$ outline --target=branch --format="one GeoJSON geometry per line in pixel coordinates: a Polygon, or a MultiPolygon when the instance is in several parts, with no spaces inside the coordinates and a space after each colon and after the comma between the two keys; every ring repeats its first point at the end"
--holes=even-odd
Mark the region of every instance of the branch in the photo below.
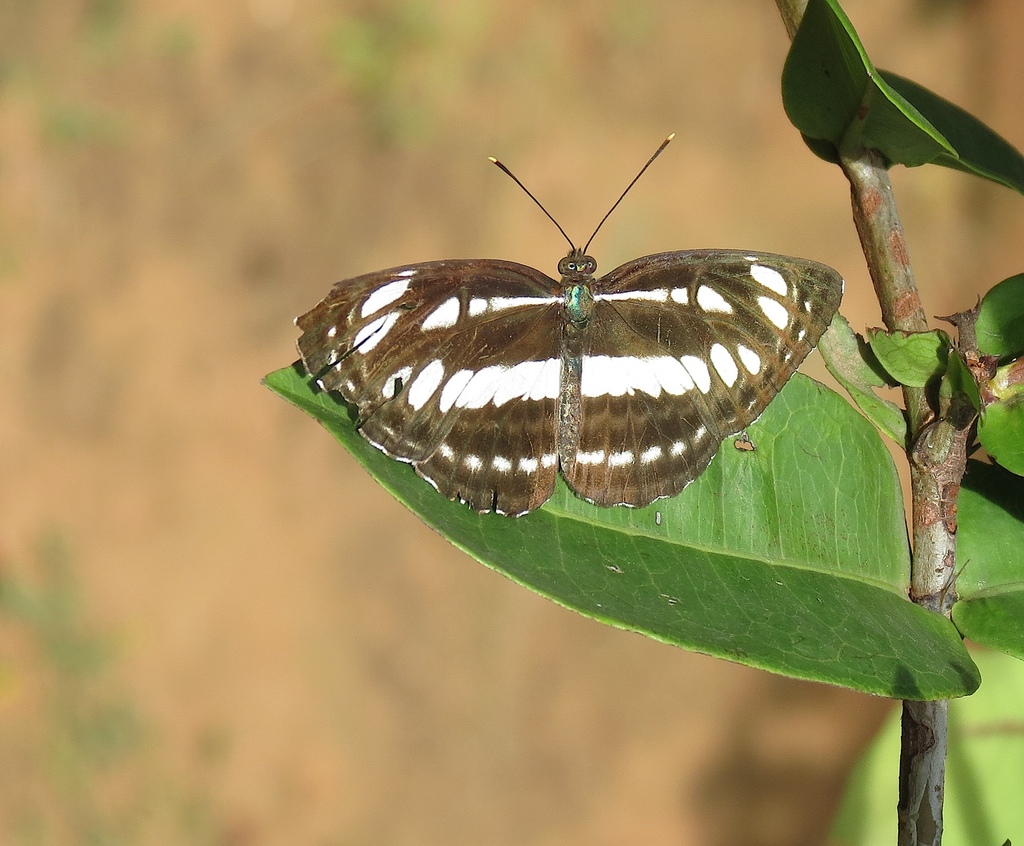
{"type": "Polygon", "coordinates": [[[792,41],[803,15],[807,4],[807,0],[776,0],[776,4],[790,39],[792,41]]]}
{"type": "MultiPolygon", "coordinates": [[[[928,323],[923,311],[901,223],[896,206],[888,173],[881,155],[868,149],[855,158],[843,158],[841,166],[850,184],[854,220],[876,294],[881,307],[884,325],[891,331],[920,332],[928,331],[928,323]]],[[[931,416],[923,389],[903,387],[912,437],[917,434],[931,416]]]]}
{"type": "MultiPolygon", "coordinates": [[[[939,410],[931,407],[925,389],[903,387],[909,426],[906,448],[911,470],[913,541],[909,596],[913,602],[948,617],[955,598],[954,584],[958,493],[965,467],[971,416],[952,406],[939,417],[939,410]]],[[[840,164],[850,184],[853,216],[885,325],[891,331],[920,332],[928,329],[884,158],[877,151],[865,150],[843,156],[840,164]]],[[[937,846],[941,843],[948,714],[946,701],[922,702],[905,701],[903,707],[898,810],[898,846],[937,846]]],[[[775,0],[791,39],[795,33],[807,0],[775,0]]]]}

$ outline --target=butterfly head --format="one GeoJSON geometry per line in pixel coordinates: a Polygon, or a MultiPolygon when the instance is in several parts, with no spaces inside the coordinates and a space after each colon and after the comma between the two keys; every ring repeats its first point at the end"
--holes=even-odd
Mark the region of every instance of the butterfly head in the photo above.
{"type": "Polygon", "coordinates": [[[585,284],[593,281],[593,276],[597,269],[597,261],[590,256],[585,254],[583,250],[575,247],[559,261],[558,271],[562,278],[563,284],[569,286],[577,284],[585,284]]]}
{"type": "Polygon", "coordinates": [[[571,323],[578,327],[585,327],[588,323],[594,308],[594,300],[590,289],[597,267],[596,261],[579,248],[573,247],[569,254],[560,260],[558,267],[563,287],[565,313],[571,323]]]}

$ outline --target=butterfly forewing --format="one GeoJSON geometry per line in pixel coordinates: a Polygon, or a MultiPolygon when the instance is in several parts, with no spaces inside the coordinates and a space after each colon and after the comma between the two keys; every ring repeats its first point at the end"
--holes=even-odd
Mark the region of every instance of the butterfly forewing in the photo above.
{"type": "Polygon", "coordinates": [[[559,343],[561,298],[554,280],[531,268],[510,262],[469,260],[433,262],[392,269],[340,282],[321,303],[295,321],[303,333],[297,344],[305,365],[324,389],[338,391],[357,408],[361,434],[390,456],[410,463],[445,496],[461,499],[476,510],[518,514],[534,509],[551,495],[557,472],[555,425],[560,369],[559,343]]]}
{"type": "Polygon", "coordinates": [[[674,495],[706,468],[725,437],[743,429],[757,418],[821,336],[840,302],[843,280],[834,270],[818,263],[772,254],[730,251],[691,251],[657,254],[629,262],[593,282],[594,310],[587,330],[572,354],[580,357],[580,407],[578,427],[560,443],[563,473],[575,492],[599,504],[645,505],[660,497],[674,495]]]}

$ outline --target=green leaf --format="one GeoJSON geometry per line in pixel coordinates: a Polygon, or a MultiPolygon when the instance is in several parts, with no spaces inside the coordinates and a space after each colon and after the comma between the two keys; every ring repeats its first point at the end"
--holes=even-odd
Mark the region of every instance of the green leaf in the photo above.
{"type": "Polygon", "coordinates": [[[267,386],[319,419],[387,489],[458,547],[517,582],[587,616],[673,644],[794,677],[824,681],[897,698],[934,698],[968,694],[980,681],[953,625],[905,600],[909,555],[898,481],[890,457],[871,426],[836,395],[804,377],[794,377],[748,433],[755,450],[739,450],[729,438],[710,468],[680,495],[641,509],[596,508],[573,496],[562,482],[546,506],[519,519],[479,514],[441,497],[406,465],[388,459],[357,435],[347,408],[312,387],[293,367],[268,375],[267,386]]]}
{"type": "Polygon", "coordinates": [[[931,163],[969,172],[1024,193],[1024,156],[1004,139],[972,115],[920,85],[897,74],[875,69],[850,21],[836,0],[811,0],[793,41],[783,74],[783,103],[790,120],[802,133],[814,153],[829,161],[837,163],[839,150],[852,157],[864,149],[876,149],[892,164],[915,166],[931,163]]]}
{"type": "Polygon", "coordinates": [[[991,355],[1006,356],[1024,354],[1024,274],[1018,274],[1002,281],[992,288],[984,297],[979,308],[976,325],[976,334],[978,347],[981,352],[991,355]]]}
{"type": "Polygon", "coordinates": [[[956,151],[935,127],[876,71],[851,23],[836,0],[810,0],[787,57],[782,80],[784,107],[792,123],[807,137],[827,141],[837,150],[856,157],[862,149],[877,149],[891,162],[914,166],[928,163],[943,155],[956,157],[956,151]]]}
{"type": "Polygon", "coordinates": [[[953,606],[953,620],[964,635],[984,645],[1024,658],[1024,480],[997,466],[971,461],[961,487],[958,514],[958,562],[961,568],[955,584],[960,600],[953,606]]]}
{"type": "Polygon", "coordinates": [[[987,404],[978,422],[978,439],[992,457],[1003,467],[1018,475],[1024,475],[1024,395],[1019,394],[1012,398],[987,404]]]}
{"type": "Polygon", "coordinates": [[[958,602],[954,611],[954,622],[964,635],[974,641],[1020,659],[1024,659],[1024,636],[1020,633],[1024,622],[1024,588],[1002,587],[992,594],[958,602]]]}
{"type": "Polygon", "coordinates": [[[981,409],[981,398],[979,388],[974,377],[959,350],[952,350],[948,358],[947,367],[940,389],[940,396],[948,401],[954,393],[962,393],[967,397],[976,412],[981,409]]]}
{"type": "Polygon", "coordinates": [[[888,84],[880,71],[873,70],[869,86],[865,92],[864,107],[868,110],[865,118],[852,124],[844,140],[847,148],[852,150],[875,149],[881,152],[890,163],[912,167],[957,157],[957,151],[916,107],[888,84]]]}
{"type": "MultiPolygon", "coordinates": [[[[992,846],[1005,841],[1007,834],[1024,831],[1024,771],[1019,763],[1024,759],[1024,735],[1019,728],[1024,722],[1024,663],[1004,655],[980,651],[974,656],[986,681],[975,695],[949,703],[949,728],[945,783],[945,805],[943,842],[963,846],[992,846]]],[[[895,776],[900,764],[900,712],[895,709],[853,771],[828,841],[849,846],[867,846],[893,842],[897,826],[897,788],[895,776]]]]}
{"type": "Polygon", "coordinates": [[[894,403],[879,397],[874,393],[873,388],[888,385],[888,377],[871,348],[860,336],[854,333],[848,322],[838,313],[829,328],[819,341],[818,349],[822,354],[829,371],[849,394],[863,414],[877,426],[881,432],[902,446],[906,445],[907,423],[902,409],[894,403]]]}
{"type": "Polygon", "coordinates": [[[978,439],[992,457],[1003,467],[1018,475],[1024,475],[1024,357],[1010,361],[997,369],[994,376],[984,386],[984,405],[977,427],[978,439]]]}
{"type": "Polygon", "coordinates": [[[960,170],[985,178],[1024,194],[1024,156],[1008,142],[986,125],[966,111],[922,86],[897,74],[882,70],[880,75],[895,91],[916,108],[955,150],[955,154],[940,154],[932,163],[960,170]]]}
{"type": "Polygon", "coordinates": [[[898,384],[922,388],[945,371],[951,342],[948,335],[940,330],[919,333],[889,332],[871,329],[868,333],[868,342],[883,368],[898,384]]]}

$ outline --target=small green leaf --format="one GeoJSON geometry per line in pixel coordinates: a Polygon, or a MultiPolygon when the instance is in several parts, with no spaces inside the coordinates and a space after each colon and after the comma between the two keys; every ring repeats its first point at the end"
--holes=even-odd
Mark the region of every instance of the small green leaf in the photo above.
{"type": "Polygon", "coordinates": [[[878,397],[872,389],[889,384],[887,375],[871,349],[863,339],[853,331],[848,322],[838,313],[829,328],[819,341],[818,349],[822,354],[829,371],[849,394],[863,414],[877,426],[881,432],[902,446],[906,443],[907,423],[902,409],[894,403],[878,397]]]}
{"type": "Polygon", "coordinates": [[[940,330],[919,333],[887,332],[880,330],[869,330],[868,342],[883,368],[897,383],[913,387],[923,387],[944,372],[951,343],[948,335],[940,330]]]}
{"type": "Polygon", "coordinates": [[[958,512],[958,562],[960,569],[956,584],[959,601],[953,606],[953,620],[964,635],[987,646],[1024,658],[1024,480],[1002,468],[971,460],[961,488],[958,512]]]}
{"type": "Polygon", "coordinates": [[[978,438],[989,454],[1003,467],[1018,475],[1024,475],[1024,395],[1018,395],[1009,399],[994,402],[986,405],[978,423],[978,438]]]}
{"type": "Polygon", "coordinates": [[[932,163],[960,170],[991,180],[1024,194],[1024,156],[1008,142],[968,112],[920,85],[899,75],[884,70],[879,73],[890,86],[917,109],[955,149],[955,155],[941,154],[932,163]]]}
{"type": "Polygon", "coordinates": [[[881,71],[872,70],[869,87],[865,93],[864,105],[868,112],[864,119],[851,125],[844,143],[850,150],[878,149],[890,163],[914,167],[948,158],[957,159],[957,152],[950,143],[915,106],[889,85],[881,71]]]}
{"type": "Polygon", "coordinates": [[[957,350],[951,350],[940,390],[940,396],[948,401],[954,393],[962,393],[967,397],[976,411],[981,410],[981,398],[978,386],[961,353],[957,350]]]}
{"type": "Polygon", "coordinates": [[[805,14],[793,41],[783,74],[783,104],[792,123],[801,131],[813,152],[828,161],[838,162],[838,150],[855,157],[863,149],[876,149],[892,164],[915,166],[931,163],[962,170],[1024,192],[1024,156],[1000,136],[969,113],[914,82],[896,74],[876,69],[848,18],[836,0],[809,0],[805,14]]]}
{"type": "Polygon", "coordinates": [[[957,157],[954,148],[916,108],[890,86],[874,68],[852,24],[836,0],[810,0],[787,57],[782,79],[784,107],[792,123],[807,137],[827,141],[836,149],[855,156],[865,148],[878,149],[890,162],[914,166],[930,162],[943,155],[957,157]]]}
{"type": "MultiPolygon", "coordinates": [[[[993,846],[1004,841],[1007,833],[1024,831],[1024,778],[1020,764],[1024,757],[1024,681],[1024,664],[1008,656],[979,650],[975,656],[986,681],[975,695],[949,703],[943,842],[960,846],[993,846]]],[[[852,772],[828,842],[850,846],[871,846],[893,842],[897,829],[896,774],[900,758],[900,711],[895,709],[852,772]]]]}
{"type": "Polygon", "coordinates": [[[1004,280],[989,290],[982,300],[979,310],[976,325],[977,344],[980,351],[990,355],[1006,356],[1024,354],[1024,274],[1018,274],[1004,280]]]}
{"type": "Polygon", "coordinates": [[[864,96],[871,64],[851,23],[839,5],[822,0],[809,0],[799,27],[792,42],[783,70],[782,85],[784,108],[793,125],[811,139],[828,141],[833,148],[838,148],[850,124],[856,117],[864,96]]]}
{"type": "Polygon", "coordinates": [[[358,435],[346,407],[314,389],[295,367],[268,375],[267,386],[319,419],[387,489],[458,547],[517,582],[589,617],[673,644],[794,677],[818,680],[897,698],[925,699],[964,695],[976,688],[979,678],[953,625],[906,600],[909,554],[899,484],[892,461],[873,428],[836,395],[804,377],[795,376],[748,432],[753,451],[728,439],[707,471],[680,495],[640,509],[597,508],[572,495],[562,482],[546,506],[518,519],[473,512],[440,496],[405,465],[387,458],[358,435]]]}

